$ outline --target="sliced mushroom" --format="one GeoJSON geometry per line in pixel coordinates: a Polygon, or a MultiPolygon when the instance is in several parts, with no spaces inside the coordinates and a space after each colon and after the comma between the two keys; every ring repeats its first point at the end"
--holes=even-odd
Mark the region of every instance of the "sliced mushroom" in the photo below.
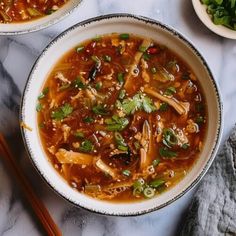
{"type": "Polygon", "coordinates": [[[143,124],[142,137],[140,141],[142,148],[140,148],[140,169],[143,170],[148,166],[150,165],[152,160],[153,156],[155,156],[155,150],[154,145],[152,132],[151,125],[146,119],[143,124]]]}

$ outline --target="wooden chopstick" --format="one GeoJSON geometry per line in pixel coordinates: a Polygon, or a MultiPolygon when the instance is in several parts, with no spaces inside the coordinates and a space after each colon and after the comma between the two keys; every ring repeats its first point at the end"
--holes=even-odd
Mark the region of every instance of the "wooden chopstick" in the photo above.
{"type": "Polygon", "coordinates": [[[53,220],[48,211],[44,205],[39,199],[34,192],[32,188],[20,169],[12,154],[8,145],[3,135],[0,132],[0,156],[2,156],[5,161],[5,163],[14,176],[16,180],[17,180],[19,185],[22,189],[25,196],[27,200],[30,204],[35,214],[38,218],[42,225],[46,233],[50,236],[62,236],[62,233],[53,220]]]}

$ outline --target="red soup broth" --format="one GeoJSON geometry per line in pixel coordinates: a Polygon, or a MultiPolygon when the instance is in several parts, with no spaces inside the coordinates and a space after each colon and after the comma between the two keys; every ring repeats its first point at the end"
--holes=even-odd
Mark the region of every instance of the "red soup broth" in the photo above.
{"type": "Polygon", "coordinates": [[[40,18],[53,13],[56,11],[65,4],[68,0],[1,0],[0,3],[0,23],[7,23],[24,22],[29,21],[40,18]]]}
{"type": "Polygon", "coordinates": [[[129,34],[112,34],[95,38],[81,43],[67,53],[56,63],[46,81],[39,96],[37,104],[39,132],[46,153],[53,166],[65,179],[72,188],[98,199],[118,201],[132,201],[155,197],[177,184],[190,170],[198,158],[202,148],[206,132],[207,122],[206,102],[202,89],[196,76],[186,62],[165,46],[147,38],[143,38],[129,34]]]}

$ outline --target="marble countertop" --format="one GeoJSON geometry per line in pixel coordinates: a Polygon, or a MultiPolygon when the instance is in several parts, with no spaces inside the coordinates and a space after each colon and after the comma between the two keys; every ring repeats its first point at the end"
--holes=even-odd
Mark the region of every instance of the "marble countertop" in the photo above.
{"type": "MultiPolygon", "coordinates": [[[[131,13],[150,17],[170,25],[181,32],[192,41],[204,56],[213,72],[218,83],[223,97],[225,126],[223,140],[227,137],[236,120],[236,77],[236,41],[221,38],[208,30],[197,17],[189,0],[138,0],[134,1],[128,0],[84,0],[80,8],[63,21],[47,29],[38,32],[20,36],[0,36],[0,131],[7,135],[8,139],[12,146],[21,165],[38,194],[63,232],[63,235],[104,236],[112,235],[116,236],[123,235],[147,236],[157,235],[170,236],[177,235],[183,223],[185,215],[191,201],[194,189],[168,207],[146,215],[137,217],[108,217],[91,213],[73,206],[55,194],[42,180],[33,167],[25,153],[19,130],[18,118],[19,106],[22,92],[31,67],[43,48],[57,35],[65,29],[77,22],[99,15],[120,12],[131,13]]],[[[17,235],[43,235],[31,214],[27,204],[23,200],[20,192],[1,161],[0,164],[0,236],[17,235]]]]}

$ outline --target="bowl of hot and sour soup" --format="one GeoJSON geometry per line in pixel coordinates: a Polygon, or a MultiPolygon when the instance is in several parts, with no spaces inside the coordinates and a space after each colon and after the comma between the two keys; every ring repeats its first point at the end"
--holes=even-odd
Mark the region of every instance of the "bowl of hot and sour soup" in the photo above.
{"type": "Polygon", "coordinates": [[[217,85],[207,64],[201,55],[187,39],[173,29],[154,20],[126,14],[116,14],[91,19],[76,25],[67,30],[50,43],[38,58],[30,74],[24,92],[21,108],[22,133],[30,158],[41,175],[52,188],[64,198],[76,205],[98,213],[123,216],[143,214],[164,207],[179,198],[197,183],[203,177],[213,160],[219,145],[222,129],[222,105],[217,85]]]}
{"type": "Polygon", "coordinates": [[[28,33],[36,31],[50,26],[58,22],[62,19],[67,16],[73,11],[81,4],[82,0],[1,0],[0,5],[0,35],[15,35],[28,33]]]}

